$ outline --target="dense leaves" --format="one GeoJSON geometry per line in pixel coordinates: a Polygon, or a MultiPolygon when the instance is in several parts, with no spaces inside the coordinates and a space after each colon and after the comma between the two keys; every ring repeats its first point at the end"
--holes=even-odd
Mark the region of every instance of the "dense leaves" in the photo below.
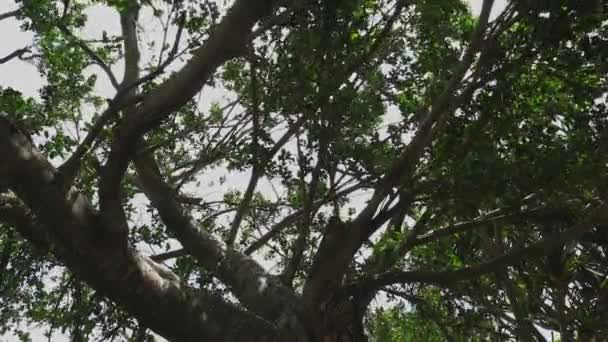
{"type": "MultiPolygon", "coordinates": [[[[347,341],[364,332],[374,341],[541,340],[553,331],[565,341],[608,337],[607,225],[593,213],[607,201],[608,118],[605,100],[608,53],[607,5],[600,1],[513,1],[492,20],[474,17],[467,3],[457,0],[386,1],[345,0],[296,2],[284,1],[252,28],[251,41],[215,70],[197,96],[187,99],[160,122],[147,125],[129,151],[129,159],[154,157],[155,166],[181,213],[199,229],[260,262],[279,282],[316,310],[333,341],[347,341]],[[590,228],[570,240],[541,245],[591,221],[590,228]],[[507,260],[498,267],[482,268],[495,260],[507,260]],[[460,276],[477,266],[483,271],[460,276]]],[[[56,166],[79,152],[87,135],[95,135],[81,161],[73,187],[88,198],[93,208],[104,211],[98,203],[118,139],[127,136],[148,96],[180,78],[173,73],[188,59],[205,59],[195,51],[210,42],[230,13],[230,3],[211,1],[17,1],[21,29],[33,32],[29,59],[45,81],[33,98],[0,83],[0,108],[56,166]],[[83,38],[83,27],[95,24],[94,6],[110,6],[122,20],[122,34],[83,38]],[[135,67],[141,81],[119,80],[135,67]],[[105,100],[100,90],[112,89],[119,96],[105,100]],[[148,29],[144,22],[158,22],[161,34],[148,29]]],[[[44,324],[46,330],[70,335],[74,341],[120,338],[141,342],[152,337],[144,324],[64,267],[54,246],[31,238],[5,213],[22,205],[0,180],[0,326],[27,341],[26,325],[44,324]]],[[[128,226],[128,247],[153,256],[191,288],[255,312],[230,285],[223,272],[211,268],[181,240],[145,184],[141,164],[127,169],[120,182],[120,201],[128,226]]]]}

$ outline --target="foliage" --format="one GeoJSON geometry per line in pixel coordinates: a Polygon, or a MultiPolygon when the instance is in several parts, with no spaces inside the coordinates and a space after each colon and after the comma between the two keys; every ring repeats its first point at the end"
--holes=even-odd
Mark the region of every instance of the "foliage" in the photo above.
{"type": "MultiPolygon", "coordinates": [[[[371,341],[411,341],[541,339],[539,328],[560,333],[563,340],[607,337],[607,221],[598,217],[606,200],[607,120],[605,99],[608,33],[606,5],[601,1],[512,1],[490,24],[474,17],[466,3],[459,0],[395,1],[391,0],[281,1],[248,32],[254,41],[220,62],[193,96],[185,90],[171,93],[170,83],[180,81],[179,68],[214,40],[231,8],[221,1],[17,1],[21,29],[33,33],[29,54],[19,58],[33,62],[44,81],[37,96],[27,97],[18,90],[0,84],[0,110],[23,129],[46,158],[58,166],[75,155],[88,134],[95,134],[89,151],[83,155],[73,185],[103,217],[104,178],[122,147],[135,162],[120,175],[120,203],[128,225],[128,248],[153,255],[194,292],[207,293],[250,311],[224,273],[210,267],[193,250],[179,250],[186,244],[149,193],[136,159],[149,153],[181,213],[201,231],[258,261],[289,290],[308,299],[329,317],[327,326],[348,330],[365,320],[371,341]],[[110,6],[123,21],[122,33],[84,39],[80,31],[96,19],[89,11],[95,6],[110,6]],[[162,91],[174,95],[165,102],[177,104],[169,111],[135,129],[137,137],[123,147],[117,142],[139,123],[135,119],[152,95],[162,91]],[[343,323],[327,304],[352,301],[353,322],[343,323]],[[129,60],[128,20],[136,22],[139,60],[129,60]],[[116,80],[135,65],[138,76],[152,75],[126,91],[131,80],[116,80]],[[144,20],[159,22],[163,37],[150,37],[144,20]],[[112,88],[119,97],[104,100],[99,89],[112,88]],[[370,302],[383,297],[381,309],[370,310],[370,302]],[[103,113],[124,104],[110,116],[103,113]],[[125,97],[136,102],[124,106],[125,97]]],[[[44,324],[48,330],[70,334],[75,341],[118,338],[141,341],[151,337],[147,326],[120,302],[112,301],[63,262],[59,247],[30,239],[3,213],[14,207],[15,187],[4,193],[0,178],[0,327],[28,339],[20,324],[44,324]]]]}

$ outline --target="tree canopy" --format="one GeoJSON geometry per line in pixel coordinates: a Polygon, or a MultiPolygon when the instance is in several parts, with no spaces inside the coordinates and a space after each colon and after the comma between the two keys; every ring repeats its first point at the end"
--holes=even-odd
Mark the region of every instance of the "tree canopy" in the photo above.
{"type": "Polygon", "coordinates": [[[479,17],[461,0],[341,0],[337,1],[243,0],[226,1],[156,0],[19,0],[14,10],[0,13],[0,20],[15,20],[34,37],[20,49],[0,58],[0,68],[25,61],[37,69],[44,82],[34,98],[0,83],[0,331],[29,340],[26,324],[69,335],[73,341],[106,340],[152,341],[154,333],[173,341],[504,341],[544,341],[549,331],[568,341],[608,337],[608,118],[605,98],[608,66],[608,4],[600,0],[512,1],[491,17],[494,0],[484,0],[479,17]],[[92,20],[91,8],[112,8],[119,31],[92,37],[83,33],[92,20]],[[113,89],[110,98],[98,91],[104,87],[113,89]],[[160,27],[160,34],[150,37],[153,25],[160,27]]]}

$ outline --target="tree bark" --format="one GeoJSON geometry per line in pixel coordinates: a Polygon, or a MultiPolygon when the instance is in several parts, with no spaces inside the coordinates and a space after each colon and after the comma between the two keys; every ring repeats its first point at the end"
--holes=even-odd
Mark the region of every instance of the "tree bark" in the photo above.
{"type": "Polygon", "coordinates": [[[0,117],[0,178],[32,211],[38,220],[43,223],[41,230],[48,234],[51,249],[55,255],[66,263],[69,269],[95,289],[120,305],[127,311],[157,333],[173,341],[282,341],[290,332],[277,330],[275,324],[206,292],[190,289],[172,272],[130,248],[117,248],[116,242],[106,233],[110,231],[100,219],[99,213],[90,205],[85,197],[73,189],[66,193],[56,181],[56,170],[32,144],[30,140],[6,118],[0,117]]]}

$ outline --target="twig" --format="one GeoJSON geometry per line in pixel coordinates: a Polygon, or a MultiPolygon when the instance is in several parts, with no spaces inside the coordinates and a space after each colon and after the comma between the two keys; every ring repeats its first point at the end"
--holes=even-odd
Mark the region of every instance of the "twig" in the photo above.
{"type": "Polygon", "coordinates": [[[96,53],[84,42],[73,34],[67,27],[62,24],[57,24],[57,26],[60,30],[62,32],[74,40],[74,41],[97,65],[101,67],[104,72],[105,72],[114,88],[118,90],[120,86],[116,78],[111,69],[100,56],[96,53]]]}
{"type": "Polygon", "coordinates": [[[4,57],[0,58],[0,64],[3,64],[15,58],[17,58],[22,59],[23,55],[31,51],[29,47],[18,49],[4,57]]]}
{"type": "Polygon", "coordinates": [[[17,16],[21,11],[22,10],[18,9],[16,10],[3,13],[0,14],[0,21],[5,19],[17,16]]]}

